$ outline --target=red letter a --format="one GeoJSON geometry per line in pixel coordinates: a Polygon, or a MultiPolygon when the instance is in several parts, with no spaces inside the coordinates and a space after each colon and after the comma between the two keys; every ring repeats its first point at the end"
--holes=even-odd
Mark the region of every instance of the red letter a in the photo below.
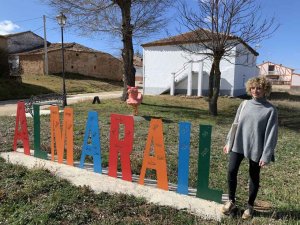
{"type": "Polygon", "coordinates": [[[30,155],[29,140],[27,124],[25,110],[25,105],[23,101],[19,101],[17,105],[17,109],[16,122],[14,139],[13,146],[13,150],[16,151],[17,143],[18,140],[22,140],[24,148],[24,152],[26,155],[30,155]],[[21,125],[21,130],[19,130],[19,122],[21,125]]]}

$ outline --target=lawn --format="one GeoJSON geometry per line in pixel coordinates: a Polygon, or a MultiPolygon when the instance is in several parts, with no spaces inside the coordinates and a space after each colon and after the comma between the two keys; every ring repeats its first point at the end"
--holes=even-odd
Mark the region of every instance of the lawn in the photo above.
{"type": "MultiPolygon", "coordinates": [[[[208,224],[215,224],[211,221],[206,221],[193,215],[167,207],[160,207],[148,204],[142,199],[121,195],[110,195],[106,193],[96,195],[86,187],[77,188],[45,171],[37,170],[29,171],[19,166],[14,166],[1,161],[0,180],[0,222],[6,218],[7,224],[15,223],[22,224],[32,223],[55,224],[59,223],[70,224],[208,224]]],[[[213,126],[212,135],[210,179],[210,188],[226,190],[226,178],[227,156],[222,153],[225,138],[233,119],[235,111],[241,101],[240,99],[220,97],[218,103],[219,117],[210,117],[207,112],[207,103],[204,99],[166,96],[145,96],[143,103],[139,108],[141,119],[135,122],[135,134],[133,151],[131,156],[133,173],[138,175],[141,168],[143,153],[147,136],[150,118],[161,118],[164,124],[164,140],[167,159],[169,182],[177,183],[178,121],[188,121],[192,123],[189,186],[196,187],[197,173],[198,142],[199,124],[209,124],[213,126]]],[[[272,208],[264,212],[258,212],[251,222],[255,224],[298,224],[300,217],[300,195],[299,191],[300,161],[299,151],[300,147],[299,133],[300,129],[300,102],[296,101],[280,100],[273,99],[272,103],[279,109],[279,138],[276,153],[276,162],[263,169],[261,175],[262,179],[257,201],[272,204],[272,208]]],[[[78,161],[80,156],[88,110],[94,110],[98,112],[101,137],[102,163],[103,168],[108,166],[108,156],[110,117],[110,113],[129,114],[133,111],[124,103],[117,100],[106,100],[95,106],[86,101],[72,106],[74,110],[74,147],[75,157],[78,161]]],[[[11,150],[14,127],[14,117],[1,117],[1,140],[0,151],[7,151],[11,150]]],[[[237,202],[240,208],[244,208],[247,198],[247,163],[244,159],[241,168],[237,202]]],[[[41,116],[41,142],[43,150],[50,151],[50,145],[49,116],[41,116]]],[[[242,222],[239,218],[227,218],[221,223],[228,224],[237,224],[242,222]]],[[[33,146],[33,120],[28,118],[28,123],[32,148],[33,146]]],[[[147,177],[155,179],[154,171],[148,171],[147,177]]]]}
{"type": "MultiPolygon", "coordinates": [[[[62,93],[62,79],[61,75],[27,75],[22,77],[22,82],[10,79],[0,79],[0,100],[17,99],[28,98],[32,95],[44,94],[53,93],[62,93]]],[[[66,88],[68,94],[85,93],[90,93],[107,91],[111,91],[122,90],[122,83],[120,82],[106,80],[74,74],[66,74],[66,88]]]]}

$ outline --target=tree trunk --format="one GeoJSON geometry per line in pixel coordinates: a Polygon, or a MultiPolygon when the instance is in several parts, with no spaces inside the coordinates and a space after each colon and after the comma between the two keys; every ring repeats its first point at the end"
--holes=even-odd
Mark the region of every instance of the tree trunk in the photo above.
{"type": "Polygon", "coordinates": [[[133,65],[133,58],[134,50],[133,52],[132,34],[131,15],[131,0],[117,0],[116,2],[120,8],[122,13],[122,34],[123,40],[122,38],[123,46],[122,52],[123,66],[123,73],[124,85],[123,90],[122,99],[124,102],[127,98],[127,85],[131,86],[135,86],[135,77],[133,65]]]}
{"type": "Polygon", "coordinates": [[[217,103],[219,95],[220,87],[220,80],[221,76],[220,65],[221,57],[219,56],[215,57],[214,58],[210,74],[209,83],[209,111],[210,115],[214,116],[218,116],[217,103]]]}

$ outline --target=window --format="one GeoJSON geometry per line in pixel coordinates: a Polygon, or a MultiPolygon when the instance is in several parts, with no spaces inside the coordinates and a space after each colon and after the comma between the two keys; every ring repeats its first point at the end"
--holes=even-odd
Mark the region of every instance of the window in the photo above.
{"type": "Polygon", "coordinates": [[[273,74],[274,74],[275,69],[275,65],[269,65],[268,68],[268,74],[272,75],[273,74]]]}
{"type": "Polygon", "coordinates": [[[273,65],[269,65],[268,67],[268,71],[274,71],[275,70],[275,66],[273,65]]]}

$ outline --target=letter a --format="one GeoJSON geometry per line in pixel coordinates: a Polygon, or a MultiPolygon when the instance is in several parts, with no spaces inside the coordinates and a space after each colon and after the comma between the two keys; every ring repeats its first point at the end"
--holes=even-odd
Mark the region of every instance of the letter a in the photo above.
{"type": "Polygon", "coordinates": [[[147,140],[144,152],[144,156],[142,168],[140,173],[139,184],[144,184],[146,169],[152,169],[156,170],[157,178],[157,184],[158,188],[166,190],[168,190],[167,166],[166,161],[164,144],[163,139],[163,125],[161,119],[151,119],[148,134],[147,140]],[[153,143],[154,156],[150,156],[152,141],[153,143]]]}
{"type": "Polygon", "coordinates": [[[56,143],[57,153],[58,159],[58,163],[62,163],[64,154],[65,139],[67,139],[67,164],[72,166],[73,164],[73,109],[71,108],[66,107],[64,110],[63,130],[61,131],[60,125],[59,114],[58,106],[51,106],[50,109],[51,115],[50,113],[51,135],[51,160],[54,161],[54,152],[55,148],[54,147],[54,143],[56,143]]]}
{"type": "Polygon", "coordinates": [[[86,125],[86,130],[84,138],[80,163],[80,168],[84,168],[84,161],[86,156],[92,156],[93,158],[94,168],[94,172],[101,173],[102,173],[102,168],[101,161],[102,163],[101,157],[101,153],[100,136],[98,122],[98,113],[94,111],[90,111],[89,113],[88,111],[88,119],[86,125]],[[89,138],[90,137],[91,142],[89,145],[89,138]]]}
{"type": "Polygon", "coordinates": [[[132,116],[128,116],[115,114],[111,114],[110,142],[109,162],[108,175],[113,177],[117,177],[117,169],[118,153],[120,153],[121,164],[122,170],[122,179],[128,181],[132,181],[132,177],[130,159],[130,154],[132,150],[133,145],[134,123],[132,116]],[[119,132],[120,124],[124,124],[124,138],[120,140],[119,137],[119,132]]]}
{"type": "Polygon", "coordinates": [[[25,111],[25,104],[23,101],[19,101],[17,104],[17,110],[16,121],[14,139],[13,146],[13,150],[16,151],[17,143],[18,140],[22,140],[24,148],[24,152],[26,155],[30,155],[29,139],[28,132],[26,116],[25,111]],[[19,130],[19,122],[21,125],[21,130],[19,130]]]}

